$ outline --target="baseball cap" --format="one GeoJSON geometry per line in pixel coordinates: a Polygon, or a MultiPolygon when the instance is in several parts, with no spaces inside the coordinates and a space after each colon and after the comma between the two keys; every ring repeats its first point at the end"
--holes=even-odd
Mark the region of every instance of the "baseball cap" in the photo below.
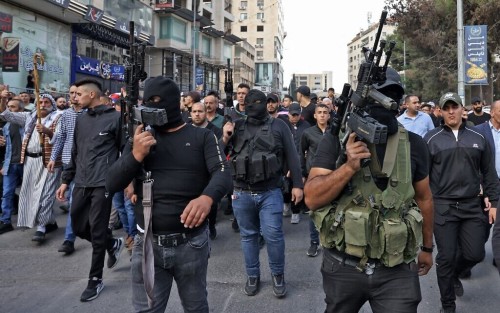
{"type": "Polygon", "coordinates": [[[452,102],[458,105],[463,106],[462,101],[460,97],[457,93],[449,92],[447,92],[440,98],[439,105],[442,109],[446,103],[451,102],[452,102]]]}
{"type": "Polygon", "coordinates": [[[307,86],[301,85],[303,86],[298,87],[296,91],[297,92],[298,92],[307,97],[309,97],[311,93],[310,90],[311,89],[307,86]]]}
{"type": "Polygon", "coordinates": [[[318,97],[316,93],[311,93],[310,96],[311,99],[318,99],[318,97]]]}
{"type": "Polygon", "coordinates": [[[429,103],[425,103],[425,102],[420,105],[421,108],[426,107],[432,108],[433,106],[429,103]]]}
{"type": "Polygon", "coordinates": [[[278,96],[272,93],[268,93],[267,96],[267,101],[271,100],[272,102],[279,103],[279,99],[278,96]]]}
{"type": "Polygon", "coordinates": [[[481,102],[481,98],[477,96],[473,97],[472,96],[471,103],[481,102]]]}
{"type": "Polygon", "coordinates": [[[265,94],[262,91],[254,89],[251,89],[245,97],[244,101],[246,105],[247,104],[267,104],[267,98],[265,94]]]}
{"type": "Polygon", "coordinates": [[[301,114],[301,107],[299,103],[297,102],[292,102],[289,108],[289,114],[293,115],[294,114],[301,114]]]}

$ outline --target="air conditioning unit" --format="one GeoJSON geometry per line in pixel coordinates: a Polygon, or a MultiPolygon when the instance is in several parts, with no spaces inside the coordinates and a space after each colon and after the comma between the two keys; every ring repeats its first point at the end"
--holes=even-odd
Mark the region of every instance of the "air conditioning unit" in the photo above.
{"type": "Polygon", "coordinates": [[[263,18],[262,17],[261,22],[265,22],[265,19],[263,18]]]}
{"type": "Polygon", "coordinates": [[[259,56],[258,55],[257,60],[263,60],[263,57],[261,56],[259,56]]]}
{"type": "Polygon", "coordinates": [[[260,5],[258,6],[259,10],[263,10],[264,6],[262,5],[260,5]]]}
{"type": "Polygon", "coordinates": [[[264,46],[261,44],[256,44],[256,48],[261,48],[264,46]]]}
{"type": "Polygon", "coordinates": [[[239,9],[241,10],[245,10],[248,8],[245,6],[240,6],[239,9]]]}
{"type": "Polygon", "coordinates": [[[240,18],[239,21],[240,22],[242,22],[244,20],[240,18]]]}

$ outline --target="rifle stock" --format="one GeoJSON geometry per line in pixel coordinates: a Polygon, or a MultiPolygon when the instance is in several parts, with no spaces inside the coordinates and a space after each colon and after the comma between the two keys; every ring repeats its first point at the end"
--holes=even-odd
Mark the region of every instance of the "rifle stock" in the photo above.
{"type": "MultiPolygon", "coordinates": [[[[233,86],[232,71],[230,61],[230,59],[227,59],[227,68],[225,78],[224,90],[226,94],[226,101],[224,111],[224,120],[223,125],[224,125],[228,122],[232,122],[232,117],[231,119],[230,111],[233,105],[233,86]]],[[[232,132],[227,135],[232,136],[232,132]]]]}
{"type": "Polygon", "coordinates": [[[129,56],[125,58],[125,72],[126,92],[125,96],[122,89],[122,95],[120,104],[121,108],[122,124],[123,130],[125,133],[125,139],[132,145],[134,130],[134,109],[138,106],[139,90],[139,82],[144,80],[147,78],[147,74],[144,70],[145,66],[145,52],[146,44],[144,43],[139,44],[135,42],[135,26],[132,20],[129,25],[129,56]]]}

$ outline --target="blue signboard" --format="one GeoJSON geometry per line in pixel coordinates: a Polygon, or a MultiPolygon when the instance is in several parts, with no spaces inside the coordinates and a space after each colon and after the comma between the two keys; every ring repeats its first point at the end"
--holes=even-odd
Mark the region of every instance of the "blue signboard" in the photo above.
{"type": "Polygon", "coordinates": [[[465,84],[474,85],[483,85],[488,84],[488,75],[487,52],[487,25],[464,26],[464,63],[465,61],[464,67],[465,75],[464,80],[465,84]]]}
{"type": "Polygon", "coordinates": [[[76,71],[82,73],[89,75],[98,76],[100,76],[100,64],[99,60],[76,55],[76,71]]]}
{"type": "Polygon", "coordinates": [[[125,73],[125,67],[122,65],[109,63],[100,61],[95,59],[77,55],[75,57],[76,62],[75,67],[77,72],[89,75],[97,76],[101,77],[105,79],[111,79],[123,81],[125,73]]]}
{"type": "Polygon", "coordinates": [[[196,85],[199,89],[200,86],[202,90],[203,89],[204,79],[204,71],[202,67],[196,67],[196,85]]]}

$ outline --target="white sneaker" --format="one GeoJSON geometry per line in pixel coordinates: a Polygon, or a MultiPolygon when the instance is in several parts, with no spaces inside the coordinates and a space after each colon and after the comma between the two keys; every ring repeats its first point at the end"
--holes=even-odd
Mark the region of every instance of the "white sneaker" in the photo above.
{"type": "Polygon", "coordinates": [[[292,215],[290,207],[290,204],[284,203],[283,208],[283,215],[284,217],[288,217],[292,215]]]}
{"type": "Polygon", "coordinates": [[[298,214],[292,214],[291,217],[291,224],[298,224],[300,220],[300,215],[298,214]]]}

